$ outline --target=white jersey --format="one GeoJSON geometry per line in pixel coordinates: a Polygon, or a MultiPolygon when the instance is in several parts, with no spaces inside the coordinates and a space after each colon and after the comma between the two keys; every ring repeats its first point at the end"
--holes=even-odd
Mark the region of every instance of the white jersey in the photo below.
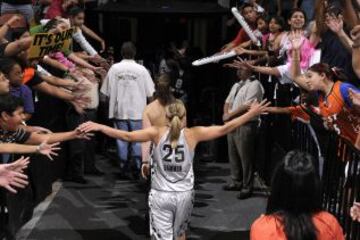
{"type": "Polygon", "coordinates": [[[160,140],[158,145],[154,148],[153,155],[153,164],[151,174],[152,174],[151,183],[151,188],[160,191],[174,191],[179,192],[184,191],[188,191],[193,189],[194,183],[193,162],[194,152],[189,147],[186,141],[183,128],[180,134],[177,146],[175,149],[172,149],[169,137],[169,130],[162,136],[160,140]]]}

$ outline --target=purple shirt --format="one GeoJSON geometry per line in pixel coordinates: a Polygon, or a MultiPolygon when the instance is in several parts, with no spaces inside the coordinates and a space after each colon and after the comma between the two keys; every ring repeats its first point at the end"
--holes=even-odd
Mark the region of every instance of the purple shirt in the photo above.
{"type": "Polygon", "coordinates": [[[29,114],[33,114],[34,112],[34,105],[32,93],[31,89],[27,86],[26,85],[22,85],[18,87],[15,87],[11,86],[10,89],[10,93],[11,95],[22,99],[24,104],[24,112],[29,114]]]}

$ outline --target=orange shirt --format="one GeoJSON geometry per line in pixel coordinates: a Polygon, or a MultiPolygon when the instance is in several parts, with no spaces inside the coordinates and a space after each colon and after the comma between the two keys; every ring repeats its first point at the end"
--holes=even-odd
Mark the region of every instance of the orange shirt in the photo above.
{"type": "Polygon", "coordinates": [[[360,117],[356,110],[346,105],[341,93],[340,89],[342,82],[338,81],[334,84],[332,91],[326,99],[322,96],[320,96],[319,101],[320,116],[325,117],[328,124],[333,129],[342,137],[347,140],[352,144],[358,149],[360,150],[360,117]]]}
{"type": "MultiPolygon", "coordinates": [[[[287,240],[283,230],[283,227],[279,219],[271,215],[263,215],[254,222],[251,227],[250,236],[250,240],[287,240]]],[[[317,230],[317,240],[344,240],[344,235],[342,229],[337,220],[334,216],[327,212],[323,211],[313,216],[313,221],[315,226],[317,230]]]]}
{"type": "Polygon", "coordinates": [[[25,68],[23,74],[23,84],[25,84],[31,80],[34,77],[35,73],[35,69],[31,67],[27,67],[29,68],[25,68]]]}

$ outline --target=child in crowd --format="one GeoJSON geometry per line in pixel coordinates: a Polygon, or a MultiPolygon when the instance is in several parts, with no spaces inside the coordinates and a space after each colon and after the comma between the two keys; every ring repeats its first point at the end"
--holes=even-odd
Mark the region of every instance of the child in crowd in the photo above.
{"type": "MultiPolygon", "coordinates": [[[[279,56],[284,57],[285,61],[283,65],[281,65],[274,67],[259,66],[255,66],[250,63],[246,65],[254,71],[262,74],[271,75],[279,78],[280,84],[289,84],[293,83],[292,77],[290,73],[291,72],[292,50],[293,52],[292,45],[293,36],[292,32],[297,31],[301,31],[305,26],[306,19],[305,14],[301,9],[294,9],[290,15],[288,22],[292,31],[282,34],[281,40],[278,46],[275,46],[275,49],[279,49],[279,56]]],[[[314,52],[314,44],[307,38],[303,35],[301,35],[300,57],[300,67],[302,71],[306,70],[309,66],[311,58],[314,52]]]]}
{"type": "MultiPolygon", "coordinates": [[[[77,138],[82,139],[87,139],[90,137],[76,130],[67,132],[46,134],[41,134],[34,132],[30,133],[20,127],[24,121],[24,108],[21,99],[12,96],[8,94],[0,96],[0,141],[4,143],[15,143],[36,144],[40,144],[44,142],[54,143],[59,142],[75,139],[77,138]]],[[[53,155],[57,155],[56,153],[52,153],[53,155]]]]}
{"type": "MultiPolygon", "coordinates": [[[[247,54],[253,56],[265,57],[256,60],[256,62],[262,62],[262,60],[266,60],[272,67],[274,62],[278,62],[280,60],[275,60],[278,58],[278,54],[280,43],[282,36],[284,28],[284,21],[282,17],[272,16],[267,24],[268,32],[263,31],[261,40],[262,46],[260,50],[253,50],[247,49],[242,46],[236,47],[235,50],[238,55],[247,54]]],[[[265,24],[261,23],[266,19],[262,18],[258,18],[258,28],[263,29],[265,24]]],[[[232,64],[226,64],[225,66],[233,67],[232,64]]]]}
{"type": "Polygon", "coordinates": [[[29,120],[34,112],[34,105],[32,93],[31,89],[27,86],[23,84],[23,70],[19,63],[15,59],[11,58],[0,59],[0,68],[2,72],[3,72],[10,83],[10,93],[11,95],[22,99],[24,105],[24,109],[25,121],[29,120]]]}
{"type": "Polygon", "coordinates": [[[322,63],[318,63],[311,66],[304,75],[301,75],[300,58],[300,54],[301,42],[299,38],[295,38],[292,42],[293,48],[291,73],[295,81],[301,88],[311,92],[317,92],[319,96],[318,101],[318,108],[313,108],[314,112],[324,119],[324,125],[328,128],[335,131],[341,136],[350,142],[355,148],[360,149],[360,117],[356,109],[353,105],[351,97],[351,93],[359,93],[360,90],[351,84],[346,82],[347,76],[339,70],[335,68],[330,68],[329,65],[322,63]]]}
{"type": "MultiPolygon", "coordinates": [[[[241,9],[241,13],[247,23],[252,30],[255,30],[257,26],[257,22],[258,14],[256,10],[252,4],[248,3],[247,3],[243,5],[241,9]]],[[[241,28],[236,37],[233,41],[227,44],[223,47],[221,51],[224,52],[230,51],[234,48],[239,46],[241,44],[250,40],[250,39],[247,34],[243,28],[241,28]]]]}

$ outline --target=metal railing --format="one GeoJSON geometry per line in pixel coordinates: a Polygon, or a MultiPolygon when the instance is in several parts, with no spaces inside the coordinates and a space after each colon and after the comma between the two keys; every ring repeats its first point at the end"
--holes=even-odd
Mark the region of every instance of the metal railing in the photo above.
{"type": "MultiPolygon", "coordinates": [[[[334,133],[330,132],[324,133],[319,142],[322,154],[319,156],[314,137],[307,124],[299,123],[295,123],[293,129],[293,146],[301,150],[311,153],[318,161],[322,176],[323,204],[324,209],[336,216],[342,226],[347,240],[360,240],[360,223],[352,221],[349,213],[354,201],[360,201],[360,152],[349,143],[334,133]],[[322,162],[322,156],[325,161],[322,162]]],[[[316,134],[317,138],[320,135],[316,134]]]]}

